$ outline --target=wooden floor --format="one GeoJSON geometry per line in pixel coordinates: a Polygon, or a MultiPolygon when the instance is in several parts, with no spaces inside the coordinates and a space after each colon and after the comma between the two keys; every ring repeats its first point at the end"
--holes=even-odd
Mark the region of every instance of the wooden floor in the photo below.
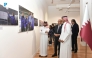
{"type": "MultiPolygon", "coordinates": [[[[72,51],[72,58],[85,58],[86,54],[85,55],[86,50],[85,52],[86,48],[85,46],[81,46],[79,39],[78,40],[78,52],[77,53],[73,53],[72,51]]],[[[48,57],[39,57],[39,52],[36,54],[34,58],[59,58],[57,57],[51,57],[54,52],[54,49],[53,44],[52,46],[48,46],[48,57]]],[[[87,49],[87,58],[92,58],[92,52],[88,46],[87,49]]]]}

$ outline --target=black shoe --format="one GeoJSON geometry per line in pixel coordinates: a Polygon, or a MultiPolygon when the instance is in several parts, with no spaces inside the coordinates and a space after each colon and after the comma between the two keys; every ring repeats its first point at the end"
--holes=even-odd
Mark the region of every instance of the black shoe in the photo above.
{"type": "Polygon", "coordinates": [[[74,51],[74,53],[77,53],[77,51],[74,51]]]}
{"type": "Polygon", "coordinates": [[[58,56],[56,55],[58,54],[54,54],[54,55],[51,56],[53,57],[58,56]]]}
{"type": "Polygon", "coordinates": [[[42,57],[40,54],[39,57],[42,57]]]}
{"type": "Polygon", "coordinates": [[[73,49],[72,51],[74,51],[73,49]]]}

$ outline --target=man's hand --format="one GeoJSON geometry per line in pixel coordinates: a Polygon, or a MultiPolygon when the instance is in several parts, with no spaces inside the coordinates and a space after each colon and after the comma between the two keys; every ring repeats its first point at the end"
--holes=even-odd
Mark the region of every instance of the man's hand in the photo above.
{"type": "Polygon", "coordinates": [[[58,41],[63,43],[65,41],[62,40],[58,40],[58,41]]]}
{"type": "Polygon", "coordinates": [[[53,34],[57,37],[61,35],[59,34],[53,34]]]}
{"type": "Polygon", "coordinates": [[[57,34],[57,36],[60,36],[60,34],[57,34]]]}
{"type": "Polygon", "coordinates": [[[44,32],[47,33],[48,33],[48,31],[44,32]]]}
{"type": "Polygon", "coordinates": [[[53,35],[57,37],[59,35],[55,34],[53,35]]]}

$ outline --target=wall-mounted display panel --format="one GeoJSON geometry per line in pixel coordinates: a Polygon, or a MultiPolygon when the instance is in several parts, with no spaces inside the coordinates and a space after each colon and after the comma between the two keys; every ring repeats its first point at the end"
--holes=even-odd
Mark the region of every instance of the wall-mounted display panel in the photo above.
{"type": "Polygon", "coordinates": [[[5,7],[2,5],[0,5],[0,25],[18,25],[18,11],[10,8],[9,7],[5,7]]]}
{"type": "Polygon", "coordinates": [[[39,26],[43,26],[43,21],[41,20],[39,20],[39,26]]]}
{"type": "Polygon", "coordinates": [[[38,19],[36,18],[34,18],[34,26],[38,26],[38,19]]]}
{"type": "Polygon", "coordinates": [[[34,20],[33,13],[25,8],[19,5],[19,15],[20,27],[20,32],[22,32],[34,30],[34,20]]]}

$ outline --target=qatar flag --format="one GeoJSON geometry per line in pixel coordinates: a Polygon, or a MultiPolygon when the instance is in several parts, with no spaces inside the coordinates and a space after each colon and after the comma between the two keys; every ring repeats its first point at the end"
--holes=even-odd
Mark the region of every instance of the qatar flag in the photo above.
{"type": "Polygon", "coordinates": [[[82,39],[83,40],[88,44],[92,51],[92,33],[91,24],[88,11],[88,7],[86,3],[86,5],[84,14],[82,26],[80,31],[80,35],[82,39]]]}

